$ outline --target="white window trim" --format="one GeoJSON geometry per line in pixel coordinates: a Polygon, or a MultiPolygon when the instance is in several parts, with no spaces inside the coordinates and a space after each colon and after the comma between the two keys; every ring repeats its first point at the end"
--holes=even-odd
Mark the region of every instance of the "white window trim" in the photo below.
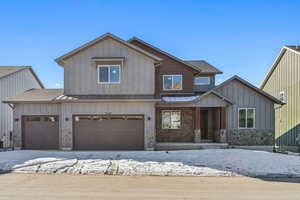
{"type": "Polygon", "coordinates": [[[177,91],[182,90],[183,85],[182,81],[183,83],[183,78],[182,74],[164,74],[163,77],[163,81],[162,79],[163,83],[163,90],[166,91],[177,91]],[[165,76],[172,76],[172,88],[173,88],[173,84],[174,84],[173,80],[173,76],[180,76],[181,78],[181,88],[180,89],[167,89],[165,88],[164,79],[165,76]]]}
{"type": "Polygon", "coordinates": [[[98,79],[98,84],[120,84],[121,82],[121,77],[122,71],[121,73],[122,68],[121,70],[121,65],[117,64],[113,64],[115,65],[98,65],[97,67],[98,75],[97,73],[98,79]],[[119,68],[119,82],[110,82],[110,74],[108,71],[108,82],[100,82],[100,68],[103,67],[107,67],[109,68],[113,66],[118,66],[119,68]]]}
{"type": "Polygon", "coordinates": [[[199,76],[199,77],[195,77],[194,80],[194,85],[210,85],[211,83],[211,77],[209,76],[199,76]],[[208,78],[208,84],[200,84],[202,83],[198,84],[196,83],[196,79],[198,78],[208,78]]]}
{"type": "Polygon", "coordinates": [[[166,130],[178,130],[182,128],[182,114],[181,110],[161,110],[161,129],[166,130]],[[163,117],[162,119],[163,112],[172,112],[170,113],[175,112],[180,112],[180,127],[178,128],[163,128],[163,117]]]}
{"type": "Polygon", "coordinates": [[[256,125],[255,127],[256,117],[256,108],[238,108],[238,129],[251,129],[255,129],[256,125]],[[239,111],[242,110],[246,110],[246,123],[246,127],[240,127],[239,120],[239,111]],[[248,109],[252,109],[254,110],[254,114],[253,117],[254,115],[253,120],[253,127],[249,128],[248,128],[247,121],[247,117],[248,117],[247,115],[248,111],[247,111],[248,109]]]}

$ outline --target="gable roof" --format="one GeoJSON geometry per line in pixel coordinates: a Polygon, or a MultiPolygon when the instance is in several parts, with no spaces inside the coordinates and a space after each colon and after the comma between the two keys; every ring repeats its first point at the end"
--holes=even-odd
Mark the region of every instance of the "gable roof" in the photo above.
{"type": "Polygon", "coordinates": [[[188,67],[193,68],[191,69],[198,71],[196,72],[201,72],[201,69],[198,67],[183,60],[168,53],[148,43],[136,37],[134,37],[128,40],[129,44],[130,43],[133,41],[137,41],[161,53],[185,65],[188,67]]]}
{"type": "Polygon", "coordinates": [[[27,102],[48,102],[53,100],[58,96],[63,94],[63,89],[32,89],[25,91],[25,92],[9,98],[3,101],[5,103],[27,102]]]}
{"type": "Polygon", "coordinates": [[[195,66],[201,70],[201,73],[210,74],[222,74],[223,72],[218,69],[207,62],[203,60],[186,60],[184,61],[195,66]]]}
{"type": "Polygon", "coordinates": [[[190,102],[194,102],[202,100],[205,97],[210,95],[214,95],[221,99],[223,101],[225,101],[230,104],[233,104],[233,102],[229,99],[224,96],[216,91],[212,90],[208,91],[205,93],[201,95],[191,96],[179,96],[181,97],[175,96],[166,96],[162,97],[163,102],[170,103],[179,103],[190,102]]]}
{"type": "Polygon", "coordinates": [[[64,60],[85,49],[107,38],[110,38],[117,41],[126,46],[148,57],[149,57],[158,63],[160,63],[162,59],[140,48],[110,33],[106,33],[95,39],[65,54],[55,59],[56,62],[60,65],[62,65],[63,61],[64,60]]]}
{"type": "Polygon", "coordinates": [[[38,77],[33,70],[31,66],[0,66],[0,79],[10,75],[26,69],[29,69],[32,74],[37,81],[41,87],[41,88],[45,88],[44,87],[42,83],[38,77]]]}
{"type": "Polygon", "coordinates": [[[260,87],[262,89],[263,89],[268,80],[277,66],[282,57],[287,50],[288,50],[297,54],[300,55],[300,46],[290,45],[285,45],[287,46],[283,46],[279,54],[276,58],[270,69],[262,83],[260,87]]]}
{"type": "Polygon", "coordinates": [[[265,97],[273,102],[277,104],[283,105],[284,103],[282,102],[278,99],[267,93],[260,89],[243,79],[236,75],[235,75],[214,88],[211,90],[217,90],[217,89],[226,85],[235,80],[239,81],[241,83],[251,89],[265,97]]]}

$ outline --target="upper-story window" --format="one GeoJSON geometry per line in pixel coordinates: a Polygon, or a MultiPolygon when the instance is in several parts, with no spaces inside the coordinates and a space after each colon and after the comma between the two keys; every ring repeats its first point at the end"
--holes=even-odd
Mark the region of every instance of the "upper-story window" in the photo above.
{"type": "Polygon", "coordinates": [[[210,83],[210,77],[195,77],[194,84],[197,85],[209,85],[210,83]]]}
{"type": "Polygon", "coordinates": [[[120,79],[121,68],[120,65],[98,65],[98,83],[120,83],[121,80],[120,79]]]}
{"type": "Polygon", "coordinates": [[[163,89],[166,90],[182,90],[182,75],[163,75],[163,89]]]}

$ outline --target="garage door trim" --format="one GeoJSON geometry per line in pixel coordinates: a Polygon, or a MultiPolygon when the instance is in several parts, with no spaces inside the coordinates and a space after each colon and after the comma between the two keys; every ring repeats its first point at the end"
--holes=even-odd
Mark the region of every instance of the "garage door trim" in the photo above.
{"type": "Polygon", "coordinates": [[[98,116],[110,118],[110,117],[121,116],[140,116],[142,121],[142,129],[143,147],[144,150],[145,146],[145,119],[144,114],[73,114],[72,117],[72,133],[73,146],[72,144],[73,150],[77,150],[75,144],[75,117],[90,116],[98,116]]]}

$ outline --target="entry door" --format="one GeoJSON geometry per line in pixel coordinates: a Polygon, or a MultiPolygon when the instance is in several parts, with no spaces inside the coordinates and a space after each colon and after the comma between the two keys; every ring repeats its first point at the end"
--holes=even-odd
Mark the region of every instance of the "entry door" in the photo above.
{"type": "Polygon", "coordinates": [[[201,110],[200,113],[200,118],[201,134],[201,139],[207,140],[208,138],[208,110],[201,110]]]}

